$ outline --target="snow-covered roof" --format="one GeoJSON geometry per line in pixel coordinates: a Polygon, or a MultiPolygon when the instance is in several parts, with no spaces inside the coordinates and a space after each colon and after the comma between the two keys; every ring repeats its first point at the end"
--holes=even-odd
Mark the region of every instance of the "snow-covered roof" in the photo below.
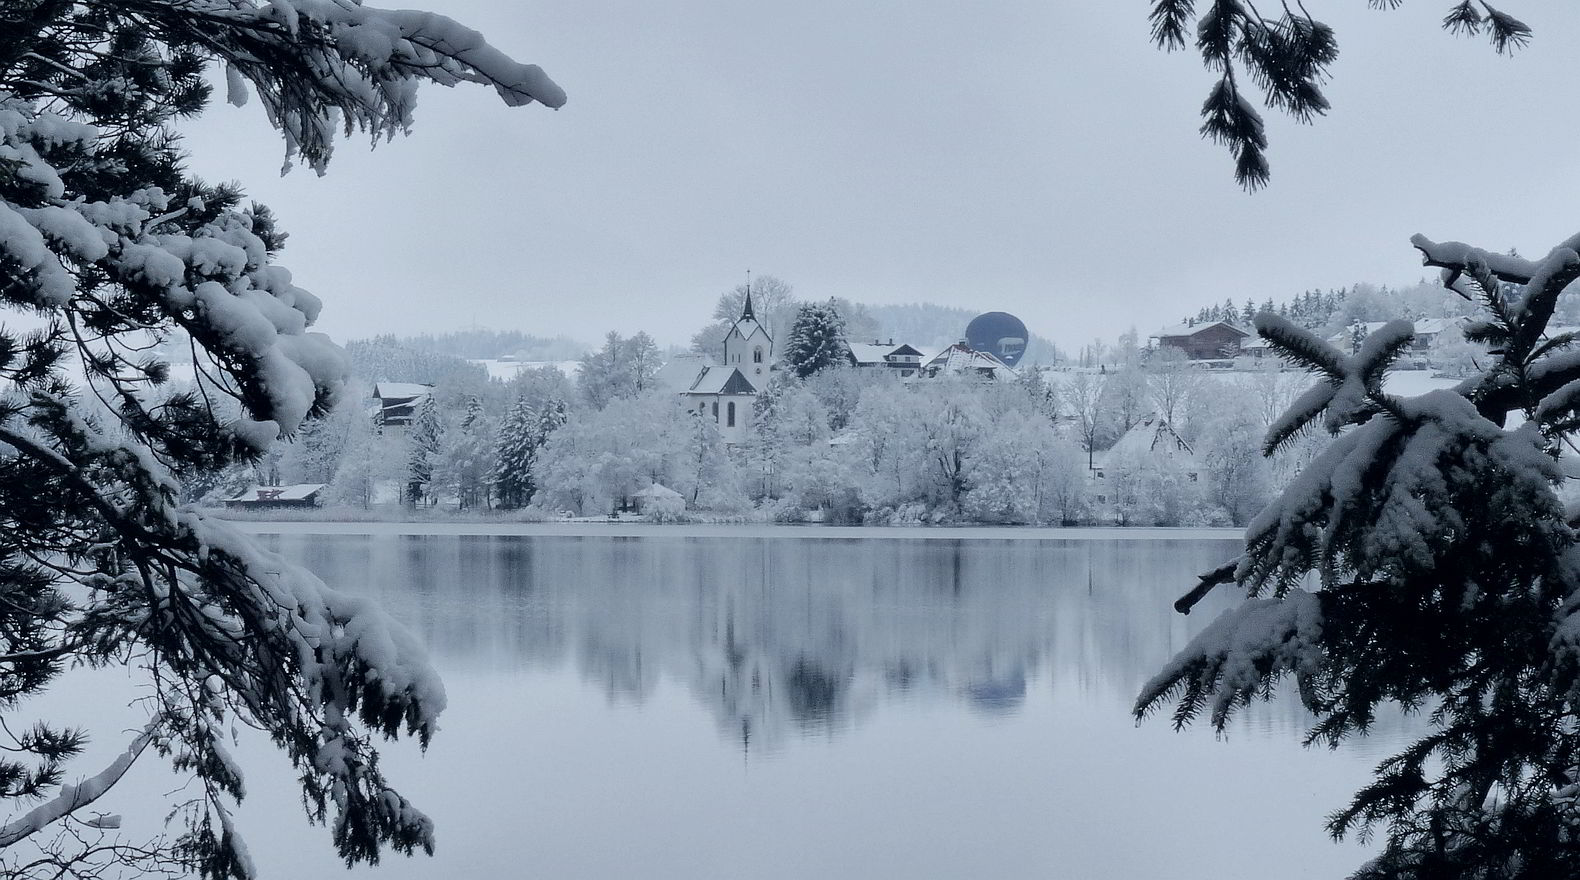
{"type": "Polygon", "coordinates": [[[432,385],[418,383],[396,382],[377,382],[374,387],[373,396],[382,400],[411,400],[428,394],[434,389],[432,385]]]}
{"type": "Polygon", "coordinates": [[[852,358],[859,365],[882,364],[886,355],[892,351],[896,346],[882,345],[867,343],[849,343],[849,347],[852,358]]]}
{"type": "Polygon", "coordinates": [[[685,353],[674,356],[657,371],[655,378],[662,386],[676,393],[686,392],[693,387],[705,369],[715,365],[712,357],[706,354],[692,353],[685,353]]]}
{"type": "Polygon", "coordinates": [[[737,368],[725,366],[711,366],[704,369],[687,393],[694,394],[754,394],[758,391],[737,368]]]}
{"type": "Polygon", "coordinates": [[[231,502],[301,501],[309,499],[324,488],[326,484],[314,484],[310,483],[285,486],[254,486],[235,496],[223,500],[231,502]]]}
{"type": "Polygon", "coordinates": [[[885,343],[847,343],[851,356],[857,365],[884,365],[890,356],[903,356],[907,355],[920,358],[923,354],[920,349],[905,343],[895,343],[891,341],[885,343]]]}
{"type": "Polygon", "coordinates": [[[1016,372],[991,353],[973,350],[961,344],[956,344],[948,347],[926,362],[927,369],[960,373],[971,371],[985,373],[999,380],[1015,378],[1016,372]]]}
{"type": "Polygon", "coordinates": [[[654,483],[649,486],[635,493],[635,497],[650,499],[683,499],[682,494],[662,484],[654,483]]]}
{"type": "Polygon", "coordinates": [[[1251,336],[1249,332],[1231,323],[1223,321],[1212,321],[1193,324],[1180,324],[1163,327],[1151,334],[1151,338],[1186,337],[1194,335],[1212,327],[1223,326],[1243,336],[1251,336]]]}
{"type": "Polygon", "coordinates": [[[1154,456],[1163,456],[1179,459],[1194,459],[1194,453],[1188,442],[1177,434],[1167,420],[1154,413],[1143,418],[1123,434],[1110,449],[1097,455],[1094,459],[1094,466],[1102,467],[1110,462],[1154,456]]]}
{"type": "Polygon", "coordinates": [[[1468,320],[1460,315],[1455,317],[1421,319],[1414,322],[1416,334],[1437,334],[1468,320]]]}

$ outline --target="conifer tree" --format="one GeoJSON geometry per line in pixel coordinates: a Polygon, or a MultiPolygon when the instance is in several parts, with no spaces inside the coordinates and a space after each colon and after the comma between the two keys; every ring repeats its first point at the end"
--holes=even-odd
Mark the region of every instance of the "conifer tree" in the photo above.
{"type": "MultiPolygon", "coordinates": [[[[1228,148],[1235,161],[1235,179],[1249,191],[1267,184],[1269,176],[1265,122],[1245,91],[1248,83],[1263,93],[1263,105],[1307,124],[1325,113],[1330,106],[1322,88],[1339,53],[1334,29],[1314,18],[1302,3],[1263,11],[1247,0],[1152,0],[1150,15],[1152,39],[1157,46],[1174,52],[1192,44],[1210,70],[1219,75],[1201,109],[1203,136],[1228,148]]],[[[1533,32],[1525,23],[1483,1],[1457,0],[1442,21],[1444,29],[1463,36],[1487,35],[1497,53],[1509,53],[1528,44],[1533,32]]],[[[1373,7],[1396,8],[1400,0],[1373,0],[1373,7]]]]}
{"type": "Polygon", "coordinates": [[[783,357],[788,368],[797,378],[805,378],[820,370],[846,362],[848,355],[843,321],[831,302],[827,304],[812,303],[800,306],[787,338],[783,357]]]}
{"type": "Polygon", "coordinates": [[[376,861],[388,846],[405,853],[433,848],[433,823],[386,781],[373,740],[407,734],[427,744],[445,702],[442,687],[415,638],[365,601],[340,593],[223,523],[179,505],[182,476],[249,464],[336,402],[345,380],[345,357],[324,336],[309,332],[321,305],[275,261],[286,237],[267,208],[246,205],[238,187],[206,185],[186,172],[175,127],[209,103],[208,69],[221,70],[232,103],[255,97],[284,138],[287,156],[324,170],[337,130],[390,137],[409,128],[418,83],[485,83],[511,105],[564,102],[564,94],[535,67],[518,64],[445,16],[300,0],[194,3],[175,0],[15,0],[0,7],[0,306],[37,330],[0,328],[0,596],[0,713],[91,665],[122,664],[143,684],[147,721],[116,760],[98,772],[78,764],[89,733],[52,724],[0,726],[0,835],[0,876],[53,877],[168,870],[216,878],[253,876],[233,810],[244,783],[227,747],[233,722],[260,729],[290,760],[311,819],[329,825],[335,847],[348,863],[376,861]],[[52,830],[115,786],[132,763],[154,753],[194,778],[191,804],[172,815],[175,837],[144,847],[99,846],[52,830]],[[161,394],[170,366],[148,346],[180,330],[198,355],[198,389],[187,394],[161,394]],[[89,394],[110,404],[92,412],[78,401],[89,394]]]}
{"type": "MultiPolygon", "coordinates": [[[[1384,828],[1383,851],[1353,875],[1362,879],[1580,877],[1580,572],[1575,513],[1558,496],[1565,475],[1557,459],[1580,429],[1580,337],[1548,331],[1561,294],[1580,278],[1580,234],[1536,260],[1417,236],[1411,240],[1427,265],[1441,269],[1441,283],[1478,308],[1464,336],[1490,348],[1486,361],[1458,387],[1407,398],[1384,391],[1385,374],[1413,341],[1410,321],[1391,321],[1345,353],[1293,321],[1263,313],[1256,327],[1281,355],[1311,371],[1319,381],[1268,430],[1263,452],[1272,453],[1318,426],[1336,437],[1248,527],[1243,554],[1210,572],[1175,606],[1185,612],[1218,585],[1236,583],[1248,598],[1205,629],[1143,688],[1135,706],[1138,718],[1171,706],[1177,727],[1204,716],[1221,731],[1239,708],[1290,680],[1316,721],[1307,742],[1333,744],[1367,731],[1383,706],[1427,711],[1428,732],[1378,765],[1375,778],[1328,821],[1335,836],[1384,828]]],[[[1230,56],[1268,76],[1304,51],[1317,22],[1289,11],[1276,27],[1245,21],[1248,6],[1215,3],[1203,23],[1200,51],[1230,79],[1230,56]]],[[[1485,4],[1459,3],[1444,22],[1451,31],[1488,33],[1501,52],[1525,43],[1530,28],[1485,4]]],[[[1259,122],[1227,140],[1241,160],[1243,183],[1266,181],[1259,122]]],[[[1178,45],[1191,2],[1154,2],[1154,37],[1178,45]]],[[[1268,85],[1269,102],[1286,110],[1291,88],[1314,89],[1320,66],[1268,85]]],[[[1329,315],[1338,309],[1343,292],[1314,296],[1329,315]]]]}
{"type": "Polygon", "coordinates": [[[496,444],[497,459],[492,479],[494,490],[501,506],[508,509],[524,507],[531,504],[538,489],[538,480],[535,472],[538,456],[549,437],[567,422],[565,402],[552,398],[540,408],[533,407],[522,397],[513,406],[501,426],[496,444]]]}
{"type": "Polygon", "coordinates": [[[439,418],[437,404],[432,393],[423,396],[417,406],[408,440],[408,458],[406,480],[406,497],[409,504],[415,507],[430,499],[434,472],[442,451],[443,427],[439,418]]]}
{"type": "Polygon", "coordinates": [[[446,440],[441,468],[445,484],[455,492],[458,505],[462,509],[479,506],[485,502],[492,464],[489,460],[489,443],[487,418],[481,399],[475,395],[467,398],[466,410],[456,429],[445,432],[446,440]]]}

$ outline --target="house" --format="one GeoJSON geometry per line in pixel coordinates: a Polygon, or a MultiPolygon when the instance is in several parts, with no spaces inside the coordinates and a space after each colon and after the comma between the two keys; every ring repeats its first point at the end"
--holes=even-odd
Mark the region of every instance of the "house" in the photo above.
{"type": "Polygon", "coordinates": [[[1182,351],[1192,360],[1211,360],[1232,358],[1239,354],[1242,342],[1252,335],[1248,331],[1224,321],[1216,321],[1172,326],[1160,329],[1149,338],[1149,346],[1153,348],[1172,347],[1182,351]]]}
{"type": "MultiPolygon", "coordinates": [[[[1414,320],[1414,338],[1405,353],[1418,357],[1425,357],[1443,332],[1460,325],[1469,319],[1460,316],[1414,320]]],[[[1329,337],[1327,341],[1342,352],[1352,352],[1361,340],[1385,326],[1387,322],[1355,322],[1329,337]]]]}
{"type": "Polygon", "coordinates": [[[379,427],[399,426],[403,427],[411,425],[415,417],[417,408],[432,392],[434,386],[428,384],[397,382],[379,382],[374,385],[373,396],[378,401],[374,416],[379,427]]]}
{"type": "Polygon", "coordinates": [[[902,378],[909,378],[918,374],[927,355],[916,347],[903,343],[896,345],[891,337],[886,343],[877,339],[870,343],[847,343],[847,356],[851,365],[857,369],[872,370],[891,370],[902,378]]]}
{"type": "Polygon", "coordinates": [[[961,342],[949,346],[923,363],[920,374],[928,378],[934,378],[940,375],[970,375],[996,381],[1009,381],[1018,377],[1017,372],[991,353],[973,350],[966,343],[961,342]]]}
{"type": "Polygon", "coordinates": [[[255,486],[233,497],[224,499],[223,503],[229,508],[238,509],[274,509],[315,507],[319,505],[319,496],[327,484],[298,484],[287,486],[255,486]]]}
{"type": "Polygon", "coordinates": [[[1202,468],[1190,444],[1181,437],[1163,417],[1155,414],[1146,416],[1130,428],[1108,450],[1094,454],[1089,474],[1091,496],[1098,510],[1106,513],[1115,510],[1119,501],[1118,495],[1130,468],[1154,466],[1179,472],[1187,482],[1200,482],[1202,468]]]}
{"type": "MultiPolygon", "coordinates": [[[[712,418],[726,443],[742,443],[749,437],[754,399],[769,380],[775,361],[774,341],[765,328],[755,317],[751,297],[748,291],[741,317],[733,323],[723,342],[723,364],[716,364],[690,356],[674,359],[682,361],[669,375],[670,387],[677,387],[683,382],[688,366],[696,370],[691,381],[679,392],[688,406],[704,418],[712,418]]],[[[666,364],[661,374],[671,366],[666,364]]]]}

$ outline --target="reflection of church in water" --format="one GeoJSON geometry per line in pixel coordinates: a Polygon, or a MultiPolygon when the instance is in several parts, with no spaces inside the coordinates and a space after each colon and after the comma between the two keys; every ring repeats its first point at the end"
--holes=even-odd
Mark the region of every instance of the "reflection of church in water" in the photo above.
{"type": "MultiPolygon", "coordinates": [[[[898,703],[964,708],[978,717],[1016,714],[1042,688],[1127,707],[1142,683],[1216,614],[1216,596],[1189,618],[1173,613],[1174,584],[1218,562],[1224,546],[1206,541],[1107,542],[1103,541],[730,538],[463,538],[437,553],[432,538],[376,538],[355,545],[315,536],[292,536],[314,568],[332,580],[373,584],[445,584],[441,587],[386,587],[379,601],[420,631],[444,669],[503,670],[573,668],[579,678],[617,702],[641,703],[666,683],[678,684],[709,712],[721,736],[752,752],[771,751],[801,737],[834,735],[898,703]]],[[[1294,730],[1303,723],[1297,708],[1280,703],[1269,708],[1294,730]]]]}

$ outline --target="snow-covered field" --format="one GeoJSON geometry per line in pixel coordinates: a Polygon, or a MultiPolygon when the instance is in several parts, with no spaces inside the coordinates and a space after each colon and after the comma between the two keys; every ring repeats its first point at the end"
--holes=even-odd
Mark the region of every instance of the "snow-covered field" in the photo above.
{"type": "Polygon", "coordinates": [[[579,361],[525,361],[486,359],[470,360],[470,362],[485,367],[490,378],[508,382],[523,371],[545,367],[553,367],[565,374],[567,378],[574,379],[579,367],[579,361]]]}

